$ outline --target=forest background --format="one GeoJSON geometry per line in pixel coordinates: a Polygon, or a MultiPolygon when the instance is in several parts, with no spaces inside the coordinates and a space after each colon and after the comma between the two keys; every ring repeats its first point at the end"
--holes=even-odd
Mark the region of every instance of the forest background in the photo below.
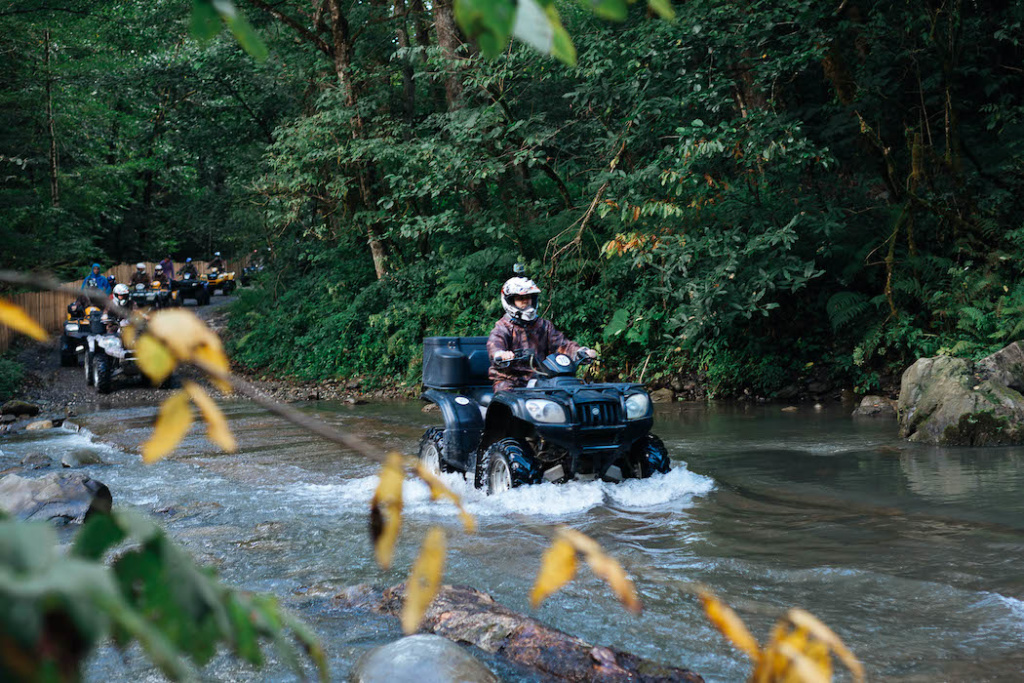
{"type": "Polygon", "coordinates": [[[265,46],[266,59],[253,59],[230,35],[203,36],[203,15],[186,2],[23,1],[0,4],[0,240],[3,266],[80,278],[91,263],[246,254],[257,248],[268,266],[233,309],[232,359],[253,369],[295,378],[360,377],[366,385],[418,382],[422,336],[486,334],[501,312],[496,293],[519,259],[543,288],[542,313],[580,342],[600,348],[604,375],[665,384],[693,382],[709,395],[772,395],[812,381],[864,391],[890,388],[913,359],[941,352],[979,357],[1021,336],[1024,320],[1024,7],[1021,3],[699,0],[674,4],[675,20],[660,19],[646,6],[603,0],[583,6],[558,0],[533,6],[557,13],[568,32],[549,35],[545,51],[502,41],[502,2],[438,0],[301,1],[240,0],[237,5],[265,46]],[[477,36],[467,41],[456,20],[477,36]]]}

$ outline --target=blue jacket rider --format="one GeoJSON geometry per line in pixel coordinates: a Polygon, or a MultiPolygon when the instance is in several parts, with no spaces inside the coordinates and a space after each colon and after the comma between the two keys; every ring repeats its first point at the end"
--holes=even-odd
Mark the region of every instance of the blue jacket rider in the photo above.
{"type": "Polygon", "coordinates": [[[111,293],[112,289],[106,277],[101,274],[101,267],[99,263],[94,263],[89,274],[83,280],[81,289],[95,288],[100,290],[109,296],[111,293]]]}

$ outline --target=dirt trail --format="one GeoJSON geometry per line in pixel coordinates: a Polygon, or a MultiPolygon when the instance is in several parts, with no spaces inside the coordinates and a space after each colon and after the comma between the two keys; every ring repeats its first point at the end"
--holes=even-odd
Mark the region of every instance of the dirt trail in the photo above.
{"type": "MultiPolygon", "coordinates": [[[[124,378],[115,379],[113,392],[105,395],[98,394],[95,389],[86,385],[83,367],[60,367],[58,349],[59,337],[55,337],[49,344],[27,344],[15,357],[24,366],[25,376],[23,387],[18,398],[39,405],[42,413],[58,417],[80,415],[102,409],[159,404],[166,398],[168,391],[151,387],[143,381],[124,378]]],[[[391,388],[366,391],[356,381],[332,380],[321,382],[296,382],[247,375],[241,368],[233,368],[269,395],[282,401],[321,400],[342,400],[354,403],[370,400],[384,400],[414,397],[417,392],[407,389],[391,388]]],[[[201,307],[186,306],[221,335],[226,324],[228,307],[235,297],[215,295],[210,305],[201,307]]],[[[199,374],[191,369],[176,371],[172,386],[176,386],[183,379],[198,378],[199,374]]]]}
{"type": "MultiPolygon", "coordinates": [[[[23,387],[19,398],[40,406],[42,414],[74,416],[104,408],[159,404],[166,396],[166,390],[156,389],[141,381],[123,378],[115,379],[114,392],[102,396],[85,383],[83,367],[61,367],[58,353],[59,335],[46,344],[29,343],[16,355],[16,360],[24,366],[25,375],[23,387]]],[[[233,301],[234,297],[216,295],[210,305],[202,307],[187,306],[218,332],[223,326],[229,304],[233,301]]],[[[188,375],[188,371],[180,371],[176,373],[179,380],[188,375]]]]}

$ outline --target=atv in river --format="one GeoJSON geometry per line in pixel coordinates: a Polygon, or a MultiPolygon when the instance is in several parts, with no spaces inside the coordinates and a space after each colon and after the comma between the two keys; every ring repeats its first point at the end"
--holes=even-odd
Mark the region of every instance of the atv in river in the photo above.
{"type": "Polygon", "coordinates": [[[424,339],[423,374],[423,400],[439,405],[446,427],[428,429],[420,441],[419,458],[434,472],[461,472],[489,494],[545,480],[564,482],[581,475],[616,481],[670,471],[670,459],[662,441],[650,432],[653,421],[652,403],[643,385],[626,383],[587,383],[576,378],[576,370],[592,361],[583,353],[574,358],[556,353],[541,360],[528,351],[519,351],[507,364],[520,363],[532,368],[534,376],[526,387],[495,393],[487,373],[491,363],[486,347],[487,337],[437,337],[424,339]]]}

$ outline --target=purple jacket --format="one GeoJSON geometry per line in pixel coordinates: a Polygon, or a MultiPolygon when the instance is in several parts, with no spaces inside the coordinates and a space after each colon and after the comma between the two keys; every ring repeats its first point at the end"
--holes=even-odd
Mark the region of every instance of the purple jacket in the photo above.
{"type": "MultiPolygon", "coordinates": [[[[573,356],[582,346],[570,340],[549,321],[540,317],[531,324],[524,326],[513,323],[507,314],[497,321],[487,340],[487,352],[492,359],[497,352],[530,349],[541,359],[553,353],[562,353],[573,356]]],[[[515,366],[500,369],[492,366],[489,370],[489,378],[496,382],[509,381],[515,386],[524,386],[530,377],[531,371],[525,367],[515,366]]]]}

